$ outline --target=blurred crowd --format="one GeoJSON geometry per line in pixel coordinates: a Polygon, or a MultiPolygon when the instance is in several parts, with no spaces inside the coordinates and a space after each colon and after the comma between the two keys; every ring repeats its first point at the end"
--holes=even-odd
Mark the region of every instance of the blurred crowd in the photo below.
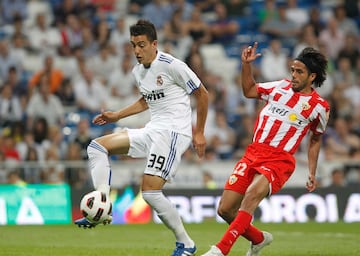
{"type": "MultiPolygon", "coordinates": [[[[74,163],[86,161],[86,147],[92,139],[122,126],[141,127],[147,119],[146,115],[128,122],[96,128],[90,120],[103,109],[116,110],[140,97],[130,70],[136,62],[129,39],[128,27],[141,17],[154,23],[158,31],[159,48],[185,61],[201,79],[209,91],[210,101],[206,132],[208,144],[204,161],[219,161],[239,158],[247,144],[251,142],[254,119],[262,103],[244,98],[241,89],[241,79],[239,57],[242,48],[258,40],[262,56],[255,64],[254,74],[258,82],[289,78],[289,63],[307,45],[323,51],[329,60],[327,81],[318,91],[331,104],[331,114],[327,131],[324,138],[320,161],[354,161],[358,163],[347,182],[360,182],[360,4],[355,0],[262,0],[95,0],[1,0],[0,8],[0,183],[10,182],[16,175],[25,183],[53,183],[68,182],[74,186],[81,185],[89,179],[85,165],[64,165],[68,160],[74,163]],[[210,51],[220,47],[223,59],[219,59],[210,51]],[[10,168],[21,163],[22,169],[10,168]],[[226,63],[236,63],[230,67],[226,63]]],[[[185,153],[185,161],[199,163],[191,149],[185,153]]],[[[298,160],[306,159],[306,144],[304,143],[297,154],[298,160]]],[[[128,160],[124,157],[115,156],[113,160],[128,160]]]]}

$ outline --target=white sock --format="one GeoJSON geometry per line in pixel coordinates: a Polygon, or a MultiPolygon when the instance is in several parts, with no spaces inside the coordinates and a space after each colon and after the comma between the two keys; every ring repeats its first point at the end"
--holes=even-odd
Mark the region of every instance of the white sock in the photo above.
{"type": "Polygon", "coordinates": [[[110,190],[111,172],[110,165],[108,157],[108,151],[102,146],[93,139],[87,148],[87,152],[89,160],[89,166],[91,173],[93,184],[96,190],[104,192],[109,195],[110,190]]]}
{"type": "Polygon", "coordinates": [[[168,228],[173,231],[177,242],[184,243],[185,247],[194,247],[195,243],[189,236],[186,231],[184,227],[180,217],[176,209],[172,204],[163,194],[161,190],[153,190],[151,191],[142,191],[142,195],[144,199],[156,212],[159,217],[168,228]]]}

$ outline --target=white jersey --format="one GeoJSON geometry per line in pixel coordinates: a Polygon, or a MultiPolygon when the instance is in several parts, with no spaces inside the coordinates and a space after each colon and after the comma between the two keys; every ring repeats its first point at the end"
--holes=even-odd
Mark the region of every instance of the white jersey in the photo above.
{"type": "Polygon", "coordinates": [[[158,51],[157,55],[149,68],[145,68],[142,64],[135,65],[132,71],[134,75],[140,92],[146,101],[149,107],[151,117],[146,126],[157,129],[166,129],[192,137],[190,94],[195,90],[199,88],[201,83],[197,76],[185,63],[166,53],[158,51]]]}

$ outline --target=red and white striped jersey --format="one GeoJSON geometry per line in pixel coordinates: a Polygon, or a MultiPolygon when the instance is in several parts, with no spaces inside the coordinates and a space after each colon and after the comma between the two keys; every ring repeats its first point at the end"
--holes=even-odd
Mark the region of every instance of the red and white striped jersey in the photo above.
{"type": "Polygon", "coordinates": [[[314,90],[309,94],[304,94],[293,91],[290,80],[283,80],[257,84],[257,89],[260,99],[265,100],[267,103],[259,114],[255,124],[253,142],[263,143],[279,149],[284,150],[292,154],[296,152],[297,148],[309,129],[316,134],[320,134],[324,133],[327,124],[329,112],[329,104],[314,90]]]}

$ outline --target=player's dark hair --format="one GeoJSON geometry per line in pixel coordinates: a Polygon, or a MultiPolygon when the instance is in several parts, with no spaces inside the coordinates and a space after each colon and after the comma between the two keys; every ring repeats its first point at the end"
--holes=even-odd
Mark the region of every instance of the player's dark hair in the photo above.
{"type": "Polygon", "coordinates": [[[298,56],[296,59],[304,63],[310,73],[316,73],[316,77],[313,82],[316,88],[317,87],[321,87],[321,86],[326,79],[326,74],[327,64],[328,62],[326,58],[323,54],[311,47],[307,47],[302,50],[302,51],[298,56]]]}
{"type": "Polygon", "coordinates": [[[130,27],[130,35],[133,36],[146,35],[147,39],[151,42],[157,40],[157,33],[154,24],[146,20],[141,19],[137,21],[137,23],[131,26],[130,27]]]}

